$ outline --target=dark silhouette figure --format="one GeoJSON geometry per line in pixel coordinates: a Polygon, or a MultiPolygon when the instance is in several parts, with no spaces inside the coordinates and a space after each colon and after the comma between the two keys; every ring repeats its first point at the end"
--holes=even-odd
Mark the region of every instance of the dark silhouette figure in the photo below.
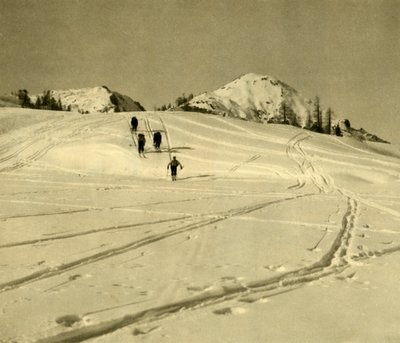
{"type": "Polygon", "coordinates": [[[154,133],[153,138],[153,143],[154,147],[158,150],[160,149],[160,145],[162,141],[162,137],[161,133],[157,131],[157,132],[154,133]]]}
{"type": "Polygon", "coordinates": [[[134,115],[131,119],[131,130],[134,132],[138,131],[137,130],[138,124],[138,120],[134,115]]]}
{"type": "Polygon", "coordinates": [[[176,181],[177,172],[177,168],[179,165],[182,171],[183,167],[179,161],[177,160],[175,156],[174,155],[173,160],[171,160],[167,167],[167,171],[171,166],[171,173],[172,181],[176,181]]]}
{"type": "Polygon", "coordinates": [[[138,135],[138,151],[139,155],[142,154],[143,154],[144,157],[144,148],[146,141],[144,134],[140,133],[138,135]]]}

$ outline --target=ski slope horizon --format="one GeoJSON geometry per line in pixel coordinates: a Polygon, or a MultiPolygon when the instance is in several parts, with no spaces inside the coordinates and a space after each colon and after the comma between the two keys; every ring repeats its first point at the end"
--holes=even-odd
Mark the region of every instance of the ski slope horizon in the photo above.
{"type": "Polygon", "coordinates": [[[400,152],[397,146],[319,134],[289,125],[263,124],[193,112],[143,112],[82,114],[13,108],[0,108],[0,167],[2,191],[0,195],[0,301],[3,305],[0,320],[1,342],[142,342],[254,342],[267,341],[290,342],[378,342],[398,339],[399,281],[395,269],[400,263],[400,152]],[[138,131],[146,135],[145,158],[138,156],[135,135],[130,133],[129,124],[132,114],[139,119],[138,131]],[[171,182],[166,166],[174,155],[185,167],[178,171],[178,182],[171,182]],[[162,132],[161,153],[151,146],[154,131],[162,132]]]}

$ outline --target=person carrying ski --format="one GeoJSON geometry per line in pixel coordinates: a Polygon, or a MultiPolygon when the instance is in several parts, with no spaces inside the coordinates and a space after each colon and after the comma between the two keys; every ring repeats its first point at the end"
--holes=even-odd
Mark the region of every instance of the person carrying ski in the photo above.
{"type": "Polygon", "coordinates": [[[177,168],[179,165],[182,171],[183,167],[179,161],[177,160],[175,156],[173,156],[173,160],[171,160],[167,167],[167,171],[171,166],[171,173],[172,181],[176,181],[177,172],[177,168]]]}
{"type": "Polygon", "coordinates": [[[144,157],[144,148],[146,141],[144,134],[140,133],[139,135],[138,133],[138,151],[139,155],[142,154],[143,154],[144,157]]]}
{"type": "Polygon", "coordinates": [[[161,133],[157,131],[157,132],[154,133],[153,138],[153,143],[154,147],[158,150],[160,149],[160,146],[162,139],[161,133]]]}
{"type": "Polygon", "coordinates": [[[131,129],[134,133],[135,132],[137,131],[138,121],[138,120],[134,115],[131,119],[131,129]]]}

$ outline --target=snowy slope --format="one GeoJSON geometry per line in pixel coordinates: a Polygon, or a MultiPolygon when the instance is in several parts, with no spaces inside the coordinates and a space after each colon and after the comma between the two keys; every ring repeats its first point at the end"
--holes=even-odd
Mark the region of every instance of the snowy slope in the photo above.
{"type": "Polygon", "coordinates": [[[188,104],[194,109],[200,109],[209,112],[226,116],[238,117],[244,119],[260,121],[283,122],[282,107],[285,103],[287,114],[287,119],[291,124],[305,127],[312,110],[312,102],[302,97],[296,90],[284,83],[272,77],[250,73],[242,76],[214,91],[201,94],[193,98],[188,104]]]}
{"type": "MultiPolygon", "coordinates": [[[[104,86],[102,87],[91,87],[78,89],[56,90],[51,90],[50,94],[56,101],[60,100],[64,109],[70,107],[72,111],[78,111],[82,113],[93,113],[97,112],[106,113],[136,111],[140,111],[145,109],[138,103],[127,96],[110,90],[104,86]]],[[[35,103],[37,97],[41,95],[30,96],[32,103],[35,103]]]]}
{"type": "Polygon", "coordinates": [[[398,147],[317,134],[287,125],[266,125],[198,113],[144,112],[88,115],[23,109],[0,109],[0,126],[7,122],[8,128],[0,137],[0,305],[0,341],[5,342],[251,342],[375,342],[394,341],[399,337],[400,285],[397,274],[400,246],[400,155],[398,147]],[[135,136],[129,132],[129,119],[133,114],[139,118],[139,131],[146,135],[146,158],[138,157],[135,136]],[[171,182],[166,167],[173,154],[185,167],[178,171],[178,182],[171,182]],[[161,153],[151,147],[151,133],[160,130],[163,138],[161,153]]]}

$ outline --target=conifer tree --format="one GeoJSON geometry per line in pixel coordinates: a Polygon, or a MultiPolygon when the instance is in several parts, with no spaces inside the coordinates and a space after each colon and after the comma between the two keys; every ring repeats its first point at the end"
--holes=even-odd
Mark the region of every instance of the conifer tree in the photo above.
{"type": "Polygon", "coordinates": [[[18,90],[18,96],[19,102],[21,106],[21,107],[26,108],[32,107],[32,102],[31,104],[30,98],[26,89],[22,89],[18,90]]]}
{"type": "Polygon", "coordinates": [[[288,117],[289,112],[290,108],[287,106],[286,101],[282,101],[279,110],[280,115],[281,113],[282,119],[283,124],[289,124],[288,117]]]}
{"type": "Polygon", "coordinates": [[[327,113],[327,121],[328,121],[327,125],[327,129],[326,133],[329,134],[331,134],[332,118],[333,112],[330,107],[327,110],[326,115],[327,113]]]}
{"type": "Polygon", "coordinates": [[[42,105],[41,97],[38,95],[36,100],[35,103],[34,107],[37,109],[40,109],[42,105]]]}
{"type": "Polygon", "coordinates": [[[43,91],[42,104],[42,108],[45,109],[51,109],[51,97],[50,92],[49,90],[45,90],[43,91]]]}
{"type": "Polygon", "coordinates": [[[316,131],[319,132],[323,132],[322,127],[322,122],[321,111],[320,100],[318,96],[316,96],[314,103],[314,117],[316,120],[316,131]]]}

